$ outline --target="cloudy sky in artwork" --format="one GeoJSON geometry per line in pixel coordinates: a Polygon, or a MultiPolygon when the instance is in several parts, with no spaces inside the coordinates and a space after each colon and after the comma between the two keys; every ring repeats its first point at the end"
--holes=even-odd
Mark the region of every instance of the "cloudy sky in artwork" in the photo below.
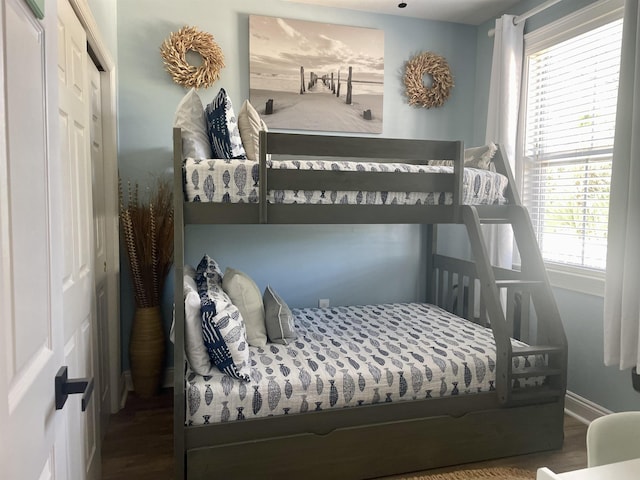
{"type": "Polygon", "coordinates": [[[307,72],[312,71],[320,75],[340,70],[345,73],[349,66],[353,67],[354,76],[370,79],[382,79],[384,72],[384,36],[382,30],[262,16],[252,16],[250,18],[250,71],[254,74],[294,74],[303,66],[307,72]]]}

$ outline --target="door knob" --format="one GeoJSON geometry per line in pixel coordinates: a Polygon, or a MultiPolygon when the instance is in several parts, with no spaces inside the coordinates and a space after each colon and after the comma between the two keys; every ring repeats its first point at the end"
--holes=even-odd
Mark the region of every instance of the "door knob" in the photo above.
{"type": "Polygon", "coordinates": [[[68,370],[67,366],[63,366],[59,370],[55,377],[55,394],[56,410],[59,410],[63,408],[66,402],[68,395],[82,393],[83,395],[81,405],[82,411],[85,411],[92,394],[94,383],[93,379],[84,378],[68,379],[68,370]]]}

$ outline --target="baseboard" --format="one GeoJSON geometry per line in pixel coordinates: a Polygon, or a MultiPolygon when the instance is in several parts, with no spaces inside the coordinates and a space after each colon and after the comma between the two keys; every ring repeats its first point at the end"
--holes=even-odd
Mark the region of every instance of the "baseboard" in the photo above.
{"type": "MultiPolygon", "coordinates": [[[[172,388],[174,380],[174,367],[168,367],[164,372],[162,383],[162,388],[172,388]]],[[[132,378],[130,370],[125,370],[122,375],[123,376],[126,388],[124,389],[127,391],[133,391],[134,389],[132,378]]]]}
{"type": "Polygon", "coordinates": [[[593,402],[570,391],[567,391],[565,398],[565,413],[570,416],[587,425],[589,425],[593,420],[613,412],[593,402]]]}

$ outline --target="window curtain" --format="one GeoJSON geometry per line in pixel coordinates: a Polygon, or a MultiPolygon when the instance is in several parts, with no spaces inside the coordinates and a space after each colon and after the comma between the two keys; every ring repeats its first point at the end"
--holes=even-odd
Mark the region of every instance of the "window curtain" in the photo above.
{"type": "MultiPolygon", "coordinates": [[[[485,139],[487,143],[492,142],[500,144],[514,173],[515,171],[515,153],[522,74],[524,35],[524,22],[514,25],[515,15],[504,15],[496,21],[488,106],[487,125],[485,139]]],[[[492,264],[500,267],[511,268],[513,257],[513,235],[509,225],[484,225],[483,230],[492,264]]]]}
{"type": "Polygon", "coordinates": [[[638,34],[639,15],[638,0],[626,0],[623,25],[622,47],[612,171],[609,215],[607,263],[604,308],[604,365],[619,365],[621,370],[636,366],[640,372],[640,165],[640,38],[638,34]]]}

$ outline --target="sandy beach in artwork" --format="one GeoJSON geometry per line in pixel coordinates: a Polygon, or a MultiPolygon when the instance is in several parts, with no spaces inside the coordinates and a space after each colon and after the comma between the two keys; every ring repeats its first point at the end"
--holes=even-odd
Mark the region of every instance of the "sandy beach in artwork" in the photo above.
{"type": "Polygon", "coordinates": [[[378,133],[382,132],[382,118],[383,96],[372,94],[352,95],[352,105],[345,104],[345,95],[337,97],[327,88],[318,83],[315,88],[303,94],[269,90],[250,89],[250,96],[251,102],[269,128],[295,129],[302,128],[309,130],[378,133]],[[273,99],[273,114],[265,115],[265,106],[268,99],[273,99]],[[364,110],[371,110],[372,120],[364,120],[364,110]]]}

